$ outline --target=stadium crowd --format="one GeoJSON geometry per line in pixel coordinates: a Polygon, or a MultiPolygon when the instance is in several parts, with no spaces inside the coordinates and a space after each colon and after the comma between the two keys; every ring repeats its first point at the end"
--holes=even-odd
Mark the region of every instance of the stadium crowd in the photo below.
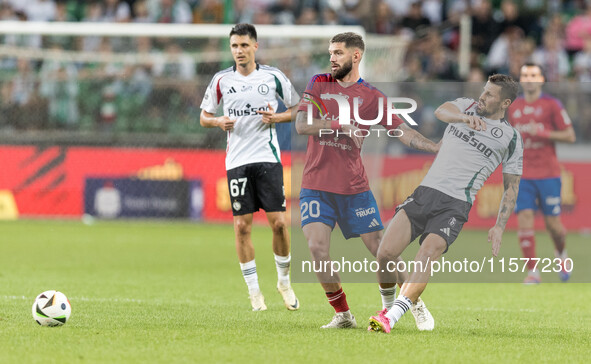
{"type": "MultiPolygon", "coordinates": [[[[321,24],[362,25],[368,33],[398,35],[408,41],[401,79],[405,81],[483,81],[489,73],[500,72],[517,76],[519,67],[528,60],[541,64],[545,69],[547,81],[579,85],[576,92],[578,98],[586,99],[591,91],[584,83],[591,81],[591,0],[516,1],[512,0],[240,0],[230,2],[221,0],[112,0],[94,1],[72,0],[0,0],[0,20],[88,22],[181,23],[228,23],[249,22],[255,24],[321,24]],[[472,21],[472,47],[469,75],[461,77],[458,70],[459,26],[461,14],[470,14],[472,21]]],[[[223,65],[218,62],[197,62],[192,54],[219,50],[222,44],[217,39],[188,43],[169,39],[32,36],[5,35],[1,41],[0,66],[0,129],[36,129],[57,128],[109,131],[203,133],[198,124],[199,86],[223,65]],[[13,48],[61,52],[75,50],[107,55],[128,54],[132,49],[140,55],[149,54],[145,62],[129,62],[117,57],[114,62],[56,61],[31,51],[16,57],[11,52],[13,48]]],[[[288,65],[280,65],[295,84],[322,70],[326,62],[299,55],[288,65]]],[[[579,141],[591,141],[591,111],[585,102],[577,102],[574,114],[579,141]]]]}

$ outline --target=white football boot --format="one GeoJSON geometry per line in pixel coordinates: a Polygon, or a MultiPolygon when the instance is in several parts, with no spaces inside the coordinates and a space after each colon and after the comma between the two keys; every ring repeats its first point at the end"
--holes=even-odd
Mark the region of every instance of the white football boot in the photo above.
{"type": "Polygon", "coordinates": [[[344,312],[335,313],[335,314],[331,322],[321,327],[323,329],[333,329],[352,328],[356,328],[357,326],[356,320],[354,316],[349,311],[344,312]]]}
{"type": "Polygon", "coordinates": [[[300,306],[299,301],[295,295],[291,285],[285,286],[277,282],[277,290],[281,295],[283,299],[285,306],[288,310],[293,311],[298,310],[300,306]]]}
{"type": "Polygon", "coordinates": [[[254,311],[263,311],[267,310],[267,306],[266,306],[264,301],[264,297],[260,291],[257,293],[253,294],[249,296],[253,310],[254,311]]]}
{"type": "Polygon", "coordinates": [[[421,331],[430,331],[434,329],[434,319],[422,300],[419,298],[416,304],[412,304],[410,309],[415,319],[417,328],[421,331]]]}

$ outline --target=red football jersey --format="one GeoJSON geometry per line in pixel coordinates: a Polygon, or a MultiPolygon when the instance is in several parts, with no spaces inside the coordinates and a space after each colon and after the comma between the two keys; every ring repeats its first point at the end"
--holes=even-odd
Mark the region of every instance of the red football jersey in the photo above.
{"type": "Polygon", "coordinates": [[[508,112],[508,120],[521,134],[524,142],[523,169],[522,179],[536,179],[560,177],[561,173],[556,154],[554,141],[544,137],[535,136],[531,134],[534,127],[539,131],[546,130],[552,131],[557,130],[563,130],[567,128],[571,125],[570,119],[560,101],[546,94],[542,94],[541,97],[532,103],[527,103],[523,96],[518,97],[511,105],[508,112]]]}
{"type": "MultiPolygon", "coordinates": [[[[357,147],[351,138],[343,135],[336,136],[336,132],[330,135],[309,135],[302,184],[302,188],[311,189],[347,195],[361,193],[369,190],[369,184],[360,154],[361,149],[357,147]]],[[[376,88],[359,78],[358,82],[347,87],[342,86],[333,78],[331,73],[315,75],[309,82],[298,110],[303,111],[308,111],[308,105],[312,105],[312,116],[317,119],[339,120],[339,106],[337,101],[333,99],[322,99],[321,94],[333,94],[342,96],[349,101],[350,117],[352,124],[354,119],[354,98],[359,97],[359,118],[363,120],[375,120],[379,115],[379,98],[383,99],[382,103],[383,113],[379,124],[388,129],[396,129],[403,121],[394,114],[388,126],[387,97],[376,88]]],[[[361,129],[371,129],[368,125],[355,125],[361,129]]]]}

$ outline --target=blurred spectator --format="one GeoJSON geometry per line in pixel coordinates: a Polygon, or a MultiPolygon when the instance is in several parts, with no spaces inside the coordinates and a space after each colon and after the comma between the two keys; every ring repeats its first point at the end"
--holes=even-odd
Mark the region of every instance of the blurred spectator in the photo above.
{"type": "Polygon", "coordinates": [[[591,36],[591,0],[587,0],[586,8],[586,12],[573,18],[567,25],[566,30],[566,49],[572,52],[574,52],[582,50],[584,45],[584,38],[591,36]]]}
{"type": "Polygon", "coordinates": [[[37,81],[29,59],[20,58],[17,62],[17,68],[16,73],[6,85],[7,89],[4,93],[10,101],[11,107],[10,113],[11,117],[10,120],[14,127],[21,129],[41,128],[43,122],[42,111],[43,105],[37,96],[37,81]]]}
{"type": "Polygon", "coordinates": [[[51,21],[55,19],[56,13],[56,3],[52,0],[28,0],[21,10],[26,13],[28,20],[33,21],[51,21]]]}
{"type": "MultiPolygon", "coordinates": [[[[38,35],[10,34],[5,36],[4,40],[5,44],[13,46],[31,48],[40,48],[42,44],[42,37],[38,35]]],[[[13,16],[15,17],[10,17],[9,9],[7,8],[4,10],[9,18],[5,20],[24,21],[28,21],[28,18],[26,14],[23,10],[18,10],[14,11],[13,16]]]]}
{"type": "Polygon", "coordinates": [[[508,68],[507,73],[515,79],[518,80],[520,76],[521,68],[530,58],[534,51],[536,47],[535,41],[531,38],[523,38],[521,39],[517,39],[510,43],[508,58],[508,68]]]}
{"type": "Polygon", "coordinates": [[[223,23],[224,17],[224,7],[220,0],[202,0],[200,5],[194,9],[193,16],[193,23],[206,23],[210,24],[223,23]]]}
{"type": "Polygon", "coordinates": [[[248,0],[236,0],[232,2],[234,7],[233,9],[234,15],[234,23],[238,24],[239,23],[252,23],[255,10],[248,2],[248,0]]]}
{"type": "Polygon", "coordinates": [[[416,0],[385,0],[385,1],[388,5],[390,9],[397,19],[401,19],[408,14],[410,9],[411,3],[415,1],[416,0]]]}
{"type": "Polygon", "coordinates": [[[265,11],[258,11],[254,13],[253,18],[253,24],[260,25],[268,24],[272,24],[273,20],[272,16],[267,12],[265,11]]]}
{"type": "Polygon", "coordinates": [[[457,72],[454,66],[453,59],[448,50],[442,46],[438,48],[434,49],[428,65],[427,71],[427,75],[429,79],[436,80],[458,80],[457,72]]]}
{"type": "MultiPolygon", "coordinates": [[[[85,7],[85,15],[82,22],[101,22],[103,19],[103,9],[102,4],[98,1],[92,1],[85,7]]],[[[101,37],[97,36],[88,36],[79,38],[79,50],[86,51],[96,51],[99,49],[101,41],[101,37]]]]}
{"type": "Polygon", "coordinates": [[[150,15],[146,0],[138,0],[140,1],[135,1],[133,5],[133,11],[134,15],[133,22],[138,23],[149,23],[153,22],[152,17],[151,19],[150,15]]]}
{"type": "MultiPolygon", "coordinates": [[[[267,8],[267,11],[271,13],[274,19],[274,24],[278,24],[285,25],[294,24],[296,19],[295,10],[294,0],[279,0],[267,8]]],[[[316,14],[313,15],[316,17],[316,14]]]]}
{"type": "Polygon", "coordinates": [[[574,59],[573,66],[576,79],[580,82],[591,82],[591,36],[588,36],[584,41],[584,46],[582,50],[576,54],[574,59]]]}
{"type": "Polygon", "coordinates": [[[75,21],[75,18],[72,17],[68,11],[68,7],[66,2],[61,1],[56,3],[56,9],[55,16],[53,20],[57,22],[68,22],[75,21]]]}
{"type": "Polygon", "coordinates": [[[5,2],[1,2],[0,5],[0,21],[11,20],[16,20],[16,15],[14,14],[14,10],[11,4],[5,2]]]}
{"type": "Polygon", "coordinates": [[[301,13],[298,19],[297,20],[297,24],[300,25],[314,25],[318,24],[318,15],[315,9],[313,8],[304,8],[301,13]]]}
{"type": "Polygon", "coordinates": [[[36,91],[36,78],[32,69],[31,62],[27,59],[21,58],[17,60],[17,72],[11,81],[11,89],[10,98],[11,102],[19,106],[23,106],[29,103],[33,97],[36,91]]]}
{"type": "Polygon", "coordinates": [[[523,34],[528,34],[529,27],[528,23],[528,19],[520,14],[518,5],[512,0],[503,0],[500,7],[502,18],[499,31],[502,32],[506,29],[510,27],[518,27],[525,33],[523,34]]]}
{"type": "Polygon", "coordinates": [[[402,27],[412,30],[415,34],[419,33],[420,34],[424,33],[431,24],[429,18],[425,17],[422,12],[422,2],[416,0],[411,3],[409,11],[407,15],[403,17],[401,24],[402,27]]]}
{"type": "Polygon", "coordinates": [[[402,81],[407,82],[421,82],[426,80],[426,76],[423,70],[422,64],[420,58],[415,55],[417,54],[413,54],[408,56],[404,65],[402,72],[403,76],[402,81]]]}
{"type": "Polygon", "coordinates": [[[104,0],[104,5],[102,21],[107,22],[129,22],[131,19],[131,13],[129,4],[127,2],[119,0],[104,0]]]}
{"type": "Polygon", "coordinates": [[[335,25],[339,24],[339,20],[338,15],[335,10],[329,7],[325,7],[322,11],[322,13],[321,24],[326,25],[335,25]]]}
{"type": "Polygon", "coordinates": [[[190,6],[183,0],[160,0],[159,6],[157,8],[155,16],[153,16],[157,23],[192,23],[192,15],[190,6]]]}
{"type": "Polygon", "coordinates": [[[513,43],[518,42],[523,38],[523,30],[518,27],[514,26],[505,29],[494,41],[486,58],[486,67],[490,73],[494,73],[503,72],[507,73],[509,68],[509,59],[511,56],[511,50],[514,50],[513,43]]]}
{"type": "Polygon", "coordinates": [[[498,25],[493,18],[491,4],[489,0],[481,0],[479,4],[473,9],[472,24],[472,46],[478,50],[481,53],[487,54],[489,51],[492,44],[499,34],[498,25]]]}
{"type": "Polygon", "coordinates": [[[362,25],[367,28],[369,28],[374,18],[373,16],[372,1],[354,0],[343,0],[343,4],[342,11],[340,15],[341,20],[344,25],[362,25]]]}
{"type": "MultiPolygon", "coordinates": [[[[62,128],[72,128],[77,126],[79,116],[78,101],[79,83],[77,77],[77,68],[71,63],[66,63],[59,61],[52,61],[46,60],[41,68],[40,73],[41,84],[40,85],[40,95],[48,99],[49,114],[49,118],[52,125],[62,128]]],[[[51,51],[59,53],[62,49],[58,46],[54,46],[51,51]]]]}
{"type": "Polygon", "coordinates": [[[299,52],[296,57],[294,66],[292,68],[290,78],[294,84],[305,84],[309,80],[311,76],[322,72],[322,69],[315,63],[313,61],[309,53],[307,52],[299,52]]]}
{"type": "Polygon", "coordinates": [[[192,80],[195,75],[195,64],[191,56],[187,55],[177,43],[172,42],[167,45],[164,53],[158,58],[154,65],[153,72],[156,77],[171,78],[182,80],[192,80]]]}
{"type": "Polygon", "coordinates": [[[135,38],[136,60],[130,60],[125,72],[127,74],[128,80],[126,88],[126,92],[133,97],[137,97],[138,100],[145,101],[148,97],[152,90],[153,84],[152,86],[153,70],[154,64],[153,60],[159,52],[152,47],[152,42],[150,37],[140,37],[135,38]],[[138,58],[142,62],[137,62],[138,58]]]}
{"type": "Polygon", "coordinates": [[[554,33],[546,32],[543,37],[543,46],[535,50],[532,56],[532,61],[542,66],[545,71],[545,77],[547,82],[556,82],[564,80],[569,73],[570,67],[567,53],[562,46],[560,38],[554,33]]]}
{"type": "Polygon", "coordinates": [[[393,13],[387,3],[383,0],[380,0],[377,4],[376,16],[374,26],[372,31],[379,34],[394,34],[396,29],[394,21],[394,17],[393,13]]]}

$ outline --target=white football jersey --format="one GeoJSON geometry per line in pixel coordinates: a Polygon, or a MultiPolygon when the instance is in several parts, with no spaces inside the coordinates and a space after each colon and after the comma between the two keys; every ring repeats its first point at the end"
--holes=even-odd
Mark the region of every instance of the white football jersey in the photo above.
{"type": "MultiPolygon", "coordinates": [[[[478,191],[489,177],[502,162],[503,166],[503,173],[521,175],[523,160],[523,143],[519,132],[510,125],[505,119],[497,120],[483,118],[487,126],[486,131],[476,131],[464,123],[450,123],[446,128],[441,147],[434,162],[421,184],[438,190],[448,195],[472,204],[478,191]]],[[[459,98],[452,102],[463,114],[476,115],[477,102],[473,99],[459,98]]]]}
{"type": "Polygon", "coordinates": [[[277,97],[281,99],[288,109],[297,104],[300,98],[288,78],[278,68],[257,64],[256,69],[247,76],[241,75],[234,66],[216,73],[208,87],[200,107],[207,112],[215,114],[222,103],[223,105],[223,114],[232,119],[236,119],[233,130],[227,133],[226,171],[247,164],[262,162],[272,162],[276,163],[281,161],[280,151],[276,133],[275,126],[262,123],[262,115],[258,114],[257,110],[268,110],[269,103],[276,111],[278,107],[277,97]]]}

